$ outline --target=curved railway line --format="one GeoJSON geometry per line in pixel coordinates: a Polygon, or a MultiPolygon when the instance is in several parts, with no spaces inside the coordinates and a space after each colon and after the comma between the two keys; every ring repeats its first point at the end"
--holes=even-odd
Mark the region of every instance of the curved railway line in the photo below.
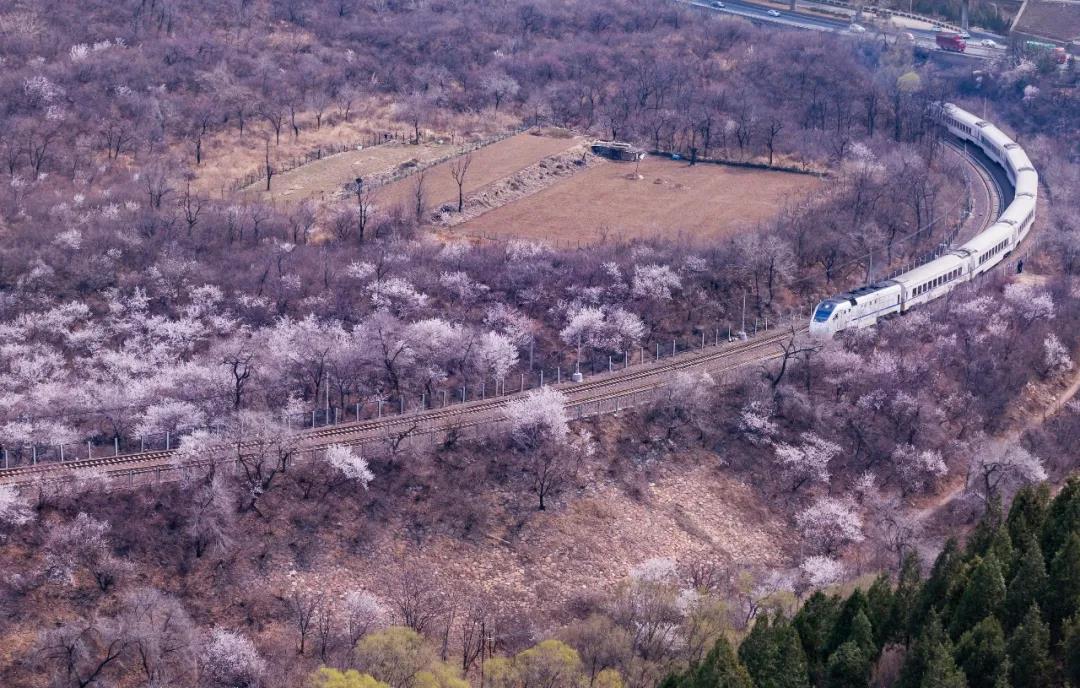
{"type": "MultiPolygon", "coordinates": [[[[570,418],[581,418],[615,411],[644,401],[667,383],[672,373],[688,368],[721,374],[754,365],[760,365],[784,356],[782,344],[807,333],[807,326],[791,324],[745,340],[683,353],[664,360],[633,365],[580,382],[551,385],[567,394],[570,418]]],[[[372,420],[337,424],[297,433],[297,453],[312,455],[334,444],[365,447],[384,443],[393,438],[399,440],[469,430],[479,431],[503,420],[502,407],[520,397],[519,393],[372,420]]],[[[173,449],[0,469],[0,484],[22,485],[41,480],[65,480],[87,471],[111,477],[161,474],[174,468],[178,451],[173,449]]],[[[975,233],[981,232],[996,219],[1005,203],[1005,191],[991,164],[960,144],[946,140],[946,145],[961,155],[978,180],[978,188],[965,224],[975,223],[975,233]]],[[[215,463],[236,463],[237,456],[254,449],[254,442],[237,445],[218,445],[207,449],[207,459],[185,462],[184,467],[204,466],[215,463]]]]}

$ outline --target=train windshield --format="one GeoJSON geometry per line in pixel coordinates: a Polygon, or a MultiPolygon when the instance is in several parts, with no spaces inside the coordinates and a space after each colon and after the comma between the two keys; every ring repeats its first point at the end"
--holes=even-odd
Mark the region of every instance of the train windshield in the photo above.
{"type": "Polygon", "coordinates": [[[824,322],[828,320],[832,314],[836,306],[836,303],[831,301],[827,301],[820,303],[815,312],[814,319],[817,322],[824,322]]]}

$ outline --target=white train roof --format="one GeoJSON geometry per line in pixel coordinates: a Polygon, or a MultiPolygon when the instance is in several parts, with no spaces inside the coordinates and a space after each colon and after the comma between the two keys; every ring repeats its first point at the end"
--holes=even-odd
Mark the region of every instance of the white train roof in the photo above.
{"type": "Polygon", "coordinates": [[[951,253],[942,256],[892,279],[908,288],[913,287],[935,278],[952,270],[963,266],[965,260],[956,254],[951,253]]]}

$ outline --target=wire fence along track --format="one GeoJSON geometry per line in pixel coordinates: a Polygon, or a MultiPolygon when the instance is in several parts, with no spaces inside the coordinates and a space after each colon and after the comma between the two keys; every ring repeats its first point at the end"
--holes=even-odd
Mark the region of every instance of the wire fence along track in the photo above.
{"type": "MultiPolygon", "coordinates": [[[[781,341],[804,333],[806,328],[778,331],[714,350],[685,353],[665,362],[640,365],[583,382],[553,385],[566,393],[570,399],[567,408],[569,416],[577,419],[616,412],[642,403],[666,385],[670,373],[689,368],[703,368],[726,359],[738,359],[715,371],[720,373],[764,362],[783,355],[777,348],[781,341]]],[[[391,440],[415,442],[414,437],[428,437],[428,442],[434,442],[435,438],[475,427],[484,427],[487,433],[505,421],[496,411],[521,396],[516,394],[485,400],[468,402],[441,409],[393,416],[378,420],[329,426],[297,434],[301,453],[318,453],[333,444],[357,445],[363,452],[387,446],[391,440]]],[[[148,452],[20,467],[0,471],[0,483],[25,484],[38,479],[63,479],[82,472],[95,471],[112,476],[182,470],[220,462],[236,461],[236,456],[254,448],[256,443],[242,443],[238,446],[219,445],[210,449],[211,453],[230,453],[233,458],[216,458],[176,466],[177,450],[148,452]]]]}
{"type": "MultiPolygon", "coordinates": [[[[685,368],[706,367],[710,363],[765,348],[806,331],[805,327],[794,328],[794,314],[791,327],[764,334],[731,346],[720,346],[718,329],[712,346],[707,345],[703,331],[700,349],[681,352],[662,363],[658,344],[655,362],[634,364],[578,383],[555,384],[571,396],[568,408],[575,419],[615,412],[640,402],[635,401],[648,390],[662,389],[666,381],[662,378],[629,391],[618,387],[685,368]]],[[[385,443],[391,432],[407,428],[406,440],[414,434],[433,436],[451,431],[459,432],[474,425],[500,423],[498,416],[472,422],[444,423],[436,427],[439,422],[476,414],[490,413],[521,395],[526,389],[523,382],[520,390],[513,394],[462,402],[436,409],[423,409],[372,420],[330,424],[299,433],[303,443],[315,443],[302,451],[318,452],[330,444],[350,444],[360,446],[362,450],[370,445],[385,443]]],[[[111,456],[82,459],[0,469],[0,482],[25,483],[36,477],[53,476],[60,477],[88,470],[101,469],[110,474],[135,474],[173,470],[171,463],[176,455],[175,449],[122,454],[118,450],[111,456]]],[[[945,139],[945,144],[962,154],[968,165],[973,166],[988,195],[988,211],[981,230],[992,223],[1001,212],[1005,195],[996,178],[980,161],[967,154],[966,148],[945,139]]],[[[782,355],[773,350],[737,364],[733,368],[769,361],[782,355]]],[[[244,452],[245,444],[230,450],[244,452]]],[[[540,386],[545,386],[541,372],[540,386]]]]}

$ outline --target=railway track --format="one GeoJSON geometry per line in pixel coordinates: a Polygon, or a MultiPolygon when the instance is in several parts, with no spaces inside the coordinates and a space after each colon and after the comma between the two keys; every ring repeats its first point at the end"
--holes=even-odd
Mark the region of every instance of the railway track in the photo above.
{"type": "MultiPolygon", "coordinates": [[[[766,363],[782,356],[779,343],[807,332],[806,326],[792,326],[739,342],[680,354],[666,360],[631,365],[615,372],[598,375],[583,382],[551,385],[568,395],[567,409],[573,419],[592,414],[588,408],[596,404],[596,413],[601,413],[604,401],[616,401],[628,397],[633,399],[663,386],[674,372],[686,369],[700,369],[715,373],[729,372],[751,365],[766,363]]],[[[364,447],[368,443],[381,442],[395,435],[421,434],[475,428],[501,420],[503,407],[522,395],[517,393],[379,419],[337,424],[296,433],[300,452],[316,452],[334,444],[364,447]]],[[[0,469],[0,484],[23,484],[42,479],[64,479],[83,471],[95,471],[113,476],[149,473],[173,466],[178,450],[160,450],[4,469],[0,469]]],[[[959,154],[974,171],[985,201],[983,211],[973,207],[971,216],[979,216],[977,232],[990,225],[1005,207],[1005,194],[998,179],[979,157],[957,142],[946,139],[945,144],[959,154]]],[[[219,445],[208,449],[211,458],[186,464],[192,466],[235,461],[238,454],[250,453],[255,443],[242,443],[238,445],[219,445]]]]}
{"type": "MultiPolygon", "coordinates": [[[[598,411],[604,402],[645,393],[663,386],[674,372],[691,368],[723,373],[774,359],[781,355],[780,342],[806,332],[805,327],[774,331],[734,344],[684,353],[662,361],[634,365],[581,382],[551,385],[568,395],[567,409],[572,418],[590,415],[589,407],[596,404],[598,411]]],[[[381,441],[396,434],[423,434],[473,428],[502,420],[502,407],[523,395],[518,393],[509,395],[374,420],[344,423],[301,432],[296,435],[301,452],[318,451],[334,444],[358,446],[381,441]]],[[[173,466],[179,450],[167,450],[136,453],[11,468],[0,471],[0,484],[23,484],[40,479],[61,479],[83,471],[96,471],[113,475],[146,473],[173,466]]],[[[242,443],[238,445],[219,445],[208,449],[214,457],[205,461],[192,462],[188,465],[199,465],[235,460],[237,454],[250,453],[255,443],[242,443]]]]}
{"type": "MultiPolygon", "coordinates": [[[[945,145],[959,155],[969,169],[973,170],[974,174],[985,197],[985,208],[979,210],[978,205],[973,202],[972,217],[978,217],[978,225],[973,235],[982,231],[991,225],[1004,211],[1007,205],[1005,192],[998,177],[979,160],[967,146],[946,136],[941,139],[945,145]]],[[[971,180],[970,174],[967,180],[971,180]]]]}

